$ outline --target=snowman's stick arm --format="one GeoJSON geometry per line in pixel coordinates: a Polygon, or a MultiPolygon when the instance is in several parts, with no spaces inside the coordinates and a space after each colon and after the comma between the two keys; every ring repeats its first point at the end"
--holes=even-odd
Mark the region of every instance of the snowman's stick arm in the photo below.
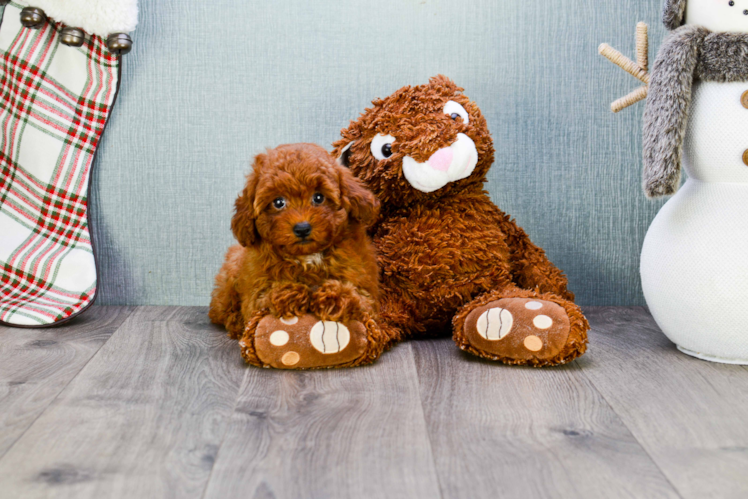
{"type": "Polygon", "coordinates": [[[608,59],[613,63],[644,83],[649,84],[650,77],[646,70],[638,64],[625,56],[621,53],[607,44],[604,43],[599,46],[599,53],[608,59]]]}
{"type": "Polygon", "coordinates": [[[642,22],[637,24],[636,35],[637,65],[646,72],[648,71],[648,66],[649,62],[648,57],[649,48],[648,39],[648,27],[646,23],[642,22]]]}
{"type": "Polygon", "coordinates": [[[636,63],[606,43],[601,44],[598,49],[599,53],[618,66],[642,82],[644,86],[617,100],[611,104],[612,111],[616,113],[648,97],[649,93],[650,75],[648,71],[649,60],[648,55],[649,46],[648,39],[648,28],[646,23],[640,22],[636,28],[636,63]]]}
{"type": "Polygon", "coordinates": [[[611,104],[611,109],[615,114],[626,108],[643,100],[647,98],[649,89],[648,86],[643,86],[638,89],[632,92],[626,96],[619,99],[615,101],[611,104]]]}

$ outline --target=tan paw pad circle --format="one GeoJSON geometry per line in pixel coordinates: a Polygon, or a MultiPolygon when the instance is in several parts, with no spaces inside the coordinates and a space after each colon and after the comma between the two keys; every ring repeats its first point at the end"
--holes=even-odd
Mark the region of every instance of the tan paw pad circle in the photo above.
{"type": "Polygon", "coordinates": [[[524,346],[529,350],[535,352],[539,351],[543,348],[543,343],[541,339],[536,336],[532,335],[524,338],[524,346]]]}
{"type": "Polygon", "coordinates": [[[292,366],[298,363],[300,359],[299,353],[292,351],[288,351],[290,352],[285,353],[281,359],[283,364],[288,366],[292,366]]]}
{"type": "Polygon", "coordinates": [[[478,318],[476,326],[478,332],[484,339],[492,341],[500,340],[510,333],[513,323],[513,316],[509,310],[501,308],[493,308],[486,311],[478,318]]]}
{"type": "Polygon", "coordinates": [[[280,347],[287,344],[290,338],[289,334],[283,330],[277,330],[270,335],[269,340],[272,345],[280,347]]]}
{"type": "Polygon", "coordinates": [[[536,328],[544,330],[550,328],[553,324],[553,320],[549,316],[543,315],[538,315],[533,319],[533,323],[536,328]]]}
{"type": "Polygon", "coordinates": [[[313,347],[320,352],[324,354],[334,354],[342,351],[346,348],[350,341],[350,333],[348,328],[341,323],[329,321],[318,321],[312,328],[310,332],[310,339],[313,347]]]}

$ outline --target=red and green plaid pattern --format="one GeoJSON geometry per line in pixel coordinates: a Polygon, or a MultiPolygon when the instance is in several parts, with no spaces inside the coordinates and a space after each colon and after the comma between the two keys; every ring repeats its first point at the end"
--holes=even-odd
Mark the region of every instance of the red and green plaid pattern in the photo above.
{"type": "Polygon", "coordinates": [[[104,40],[96,36],[87,36],[83,47],[69,47],[60,43],[59,30],[61,26],[48,23],[39,29],[26,29],[20,23],[20,7],[12,2],[5,9],[0,27],[0,323],[15,325],[48,325],[71,317],[91,304],[96,292],[96,269],[87,216],[88,184],[95,151],[115,98],[118,82],[119,60],[107,50],[104,40]]]}

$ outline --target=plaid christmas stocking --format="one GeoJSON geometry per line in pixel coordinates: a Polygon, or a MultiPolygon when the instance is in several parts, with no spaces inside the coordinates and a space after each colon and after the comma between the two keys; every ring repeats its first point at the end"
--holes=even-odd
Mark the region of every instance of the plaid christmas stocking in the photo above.
{"type": "MultiPolygon", "coordinates": [[[[74,7],[73,26],[84,26],[79,17],[85,10],[82,0],[38,0],[37,4],[49,3],[51,8],[30,10],[26,1],[18,0],[5,5],[0,26],[0,324],[15,326],[40,326],[58,324],[77,315],[91,305],[96,296],[97,276],[94,248],[88,225],[88,189],[95,152],[118,92],[120,63],[116,49],[110,50],[104,36],[67,28],[64,7],[74,7]]],[[[89,10],[100,4],[102,0],[86,0],[89,10]]]]}

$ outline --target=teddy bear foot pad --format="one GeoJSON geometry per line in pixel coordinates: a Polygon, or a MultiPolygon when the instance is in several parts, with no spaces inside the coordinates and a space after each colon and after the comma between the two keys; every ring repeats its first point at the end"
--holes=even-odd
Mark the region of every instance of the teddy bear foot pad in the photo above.
{"type": "Polygon", "coordinates": [[[467,341],[476,353],[488,358],[500,360],[514,364],[554,364],[551,360],[563,350],[567,343],[570,331],[570,321],[565,309],[556,303],[530,298],[508,298],[491,302],[472,311],[466,319],[464,333],[467,341]]]}
{"type": "Polygon", "coordinates": [[[330,321],[321,321],[315,315],[308,314],[301,317],[279,318],[267,316],[259,322],[254,339],[254,345],[257,356],[264,365],[281,369],[300,369],[329,368],[347,364],[361,357],[367,347],[367,333],[363,324],[355,321],[346,324],[330,321]]]}

